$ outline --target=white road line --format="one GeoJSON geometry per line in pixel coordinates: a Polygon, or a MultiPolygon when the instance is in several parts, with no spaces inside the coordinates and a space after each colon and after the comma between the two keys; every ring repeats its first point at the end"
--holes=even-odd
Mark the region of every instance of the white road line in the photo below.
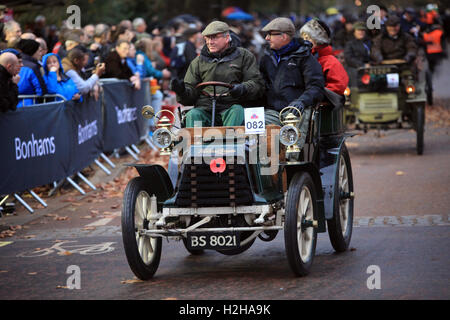
{"type": "Polygon", "coordinates": [[[88,227],[93,227],[104,226],[113,220],[115,218],[103,218],[87,225],[85,226],[88,227]]]}

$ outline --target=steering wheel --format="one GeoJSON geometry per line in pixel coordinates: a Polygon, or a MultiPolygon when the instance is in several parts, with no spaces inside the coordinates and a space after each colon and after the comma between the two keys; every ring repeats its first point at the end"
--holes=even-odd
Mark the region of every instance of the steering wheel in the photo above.
{"type": "Polygon", "coordinates": [[[229,90],[233,88],[233,85],[227,83],[215,81],[208,81],[210,82],[205,82],[201,83],[196,86],[196,89],[200,89],[204,88],[208,86],[212,86],[213,88],[213,94],[210,93],[204,90],[200,90],[202,94],[211,98],[217,99],[219,97],[224,97],[229,96],[229,90]],[[228,92],[227,92],[221,94],[217,94],[216,87],[224,87],[228,89],[228,92]]]}

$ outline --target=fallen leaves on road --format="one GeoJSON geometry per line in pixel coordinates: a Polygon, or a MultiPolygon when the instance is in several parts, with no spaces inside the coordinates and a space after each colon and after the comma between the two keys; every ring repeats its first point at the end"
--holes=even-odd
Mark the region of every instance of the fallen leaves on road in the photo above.
{"type": "Polygon", "coordinates": [[[5,231],[0,232],[0,239],[2,239],[8,237],[13,237],[15,235],[16,231],[17,230],[21,230],[22,228],[22,226],[18,225],[16,226],[10,226],[8,230],[3,230],[5,231]]]}
{"type": "Polygon", "coordinates": [[[56,289],[70,289],[66,286],[64,286],[58,285],[57,284],[56,289]]]}
{"type": "Polygon", "coordinates": [[[37,272],[29,272],[28,275],[37,275],[37,272]]]}
{"type": "Polygon", "coordinates": [[[34,235],[27,235],[22,238],[26,239],[31,239],[37,237],[34,235]]]}
{"type": "Polygon", "coordinates": [[[123,284],[128,284],[139,283],[144,282],[143,280],[135,279],[131,279],[129,280],[124,280],[120,282],[123,284]]]}
{"type": "Polygon", "coordinates": [[[405,172],[401,171],[397,171],[396,174],[397,176],[401,176],[405,175],[405,172]]]}
{"type": "Polygon", "coordinates": [[[72,252],[68,251],[63,251],[65,252],[59,252],[58,255],[63,256],[67,256],[72,255],[72,252]]]}
{"type": "Polygon", "coordinates": [[[427,122],[432,122],[434,128],[441,127],[450,127],[450,114],[449,101],[440,99],[436,99],[433,106],[428,106],[425,113],[427,122]]]}
{"type": "Polygon", "coordinates": [[[10,271],[4,270],[0,270],[0,273],[6,273],[10,271]]]}
{"type": "Polygon", "coordinates": [[[95,230],[96,230],[96,227],[94,226],[90,226],[82,228],[82,230],[86,231],[95,230]]]}

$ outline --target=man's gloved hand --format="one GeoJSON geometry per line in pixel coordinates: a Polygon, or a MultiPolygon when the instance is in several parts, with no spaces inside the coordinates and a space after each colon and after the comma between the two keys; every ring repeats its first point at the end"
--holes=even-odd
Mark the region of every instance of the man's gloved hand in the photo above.
{"type": "Polygon", "coordinates": [[[239,98],[245,95],[246,93],[246,89],[244,85],[242,84],[237,84],[233,86],[233,87],[230,91],[230,95],[234,98],[239,98]]]}
{"type": "MultiPolygon", "coordinates": [[[[294,104],[290,104],[289,107],[297,108],[302,114],[305,108],[305,106],[301,103],[298,103],[294,104]]],[[[299,116],[295,110],[291,110],[291,111],[294,115],[299,116]]]]}
{"type": "Polygon", "coordinates": [[[171,90],[175,92],[175,93],[179,95],[183,95],[185,93],[186,89],[184,81],[176,78],[172,80],[170,86],[171,90]]]}

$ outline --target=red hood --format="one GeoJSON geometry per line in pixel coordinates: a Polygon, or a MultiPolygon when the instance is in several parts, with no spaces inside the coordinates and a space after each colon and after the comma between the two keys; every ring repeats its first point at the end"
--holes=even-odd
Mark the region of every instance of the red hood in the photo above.
{"type": "Polygon", "coordinates": [[[312,52],[315,53],[317,52],[319,55],[319,57],[330,55],[333,55],[333,48],[329,45],[321,45],[323,46],[318,46],[312,49],[312,52]]]}

